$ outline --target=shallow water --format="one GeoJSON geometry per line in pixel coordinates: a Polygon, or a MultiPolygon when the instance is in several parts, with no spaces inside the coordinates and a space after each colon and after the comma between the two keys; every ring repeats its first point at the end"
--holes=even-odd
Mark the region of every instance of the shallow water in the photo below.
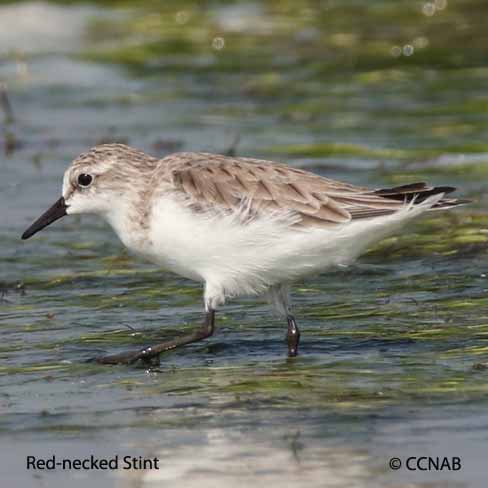
{"type": "Polygon", "coordinates": [[[137,8],[130,2],[63,5],[26,2],[0,5],[0,81],[6,83],[14,120],[3,120],[0,192],[0,330],[1,476],[13,486],[66,486],[67,478],[75,486],[156,486],[311,486],[483,486],[487,437],[488,289],[486,262],[488,215],[486,211],[488,68],[484,55],[486,6],[483,1],[381,2],[278,2],[248,3],[156,2],[137,8]],[[59,196],[63,170],[74,156],[101,141],[122,141],[161,155],[180,149],[224,152],[235,145],[236,154],[272,158],[350,182],[380,186],[427,179],[460,187],[460,194],[477,202],[456,211],[431,214],[369,251],[355,266],[298,283],[292,295],[302,332],[301,356],[291,361],[285,357],[284,324],[271,316],[264,301],[250,299],[231,302],[218,316],[218,334],[211,340],[162,356],[160,368],[101,367],[83,362],[94,355],[142,345],[191,330],[201,319],[201,287],[127,255],[109,228],[96,218],[65,219],[26,243],[18,239],[23,229],[59,196]],[[101,472],[35,472],[24,469],[27,455],[71,457],[138,455],[160,458],[160,470],[101,472]],[[424,472],[388,469],[388,460],[394,456],[456,456],[462,459],[461,471],[424,472]]]}

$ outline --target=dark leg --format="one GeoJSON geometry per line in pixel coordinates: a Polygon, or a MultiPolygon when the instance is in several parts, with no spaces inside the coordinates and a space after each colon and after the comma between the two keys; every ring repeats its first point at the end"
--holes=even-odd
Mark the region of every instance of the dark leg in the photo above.
{"type": "Polygon", "coordinates": [[[288,342],[288,356],[293,357],[297,356],[298,352],[298,348],[300,337],[300,332],[296,323],[295,319],[292,315],[288,315],[287,319],[288,323],[287,344],[288,342]]]}
{"type": "Polygon", "coordinates": [[[95,361],[101,364],[132,364],[140,360],[146,363],[152,364],[153,360],[159,356],[163,352],[210,337],[214,332],[215,314],[215,310],[211,310],[206,313],[204,322],[202,326],[194,332],[176,339],[158,344],[154,346],[149,346],[137,351],[133,351],[107,356],[96,358],[95,361]]]}

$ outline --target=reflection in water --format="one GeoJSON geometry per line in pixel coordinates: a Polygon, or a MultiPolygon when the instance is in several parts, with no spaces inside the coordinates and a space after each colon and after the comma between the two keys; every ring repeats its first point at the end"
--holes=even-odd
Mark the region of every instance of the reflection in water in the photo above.
{"type": "Polygon", "coordinates": [[[141,487],[163,487],[167,486],[195,488],[218,488],[260,486],[279,488],[286,486],[297,488],[329,487],[346,488],[365,486],[372,478],[372,470],[367,466],[368,458],[366,452],[338,447],[326,447],[309,443],[305,445],[300,442],[298,432],[279,443],[271,443],[251,434],[233,434],[226,430],[216,429],[207,432],[203,443],[196,445],[185,445],[160,451],[156,455],[161,461],[161,469],[143,473],[134,471],[123,475],[124,479],[120,486],[130,488],[141,487]]]}

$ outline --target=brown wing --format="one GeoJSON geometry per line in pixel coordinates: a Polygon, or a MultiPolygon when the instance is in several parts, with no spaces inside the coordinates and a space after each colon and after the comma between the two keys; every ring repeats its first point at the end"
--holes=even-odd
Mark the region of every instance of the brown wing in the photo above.
{"type": "Polygon", "coordinates": [[[352,219],[373,217],[393,213],[408,201],[408,197],[432,189],[423,184],[411,185],[385,190],[373,190],[329,179],[298,169],[274,162],[247,158],[237,158],[205,153],[177,153],[162,160],[164,164],[165,179],[171,182],[174,189],[190,198],[193,204],[206,208],[218,206],[228,209],[236,209],[245,203],[257,213],[272,210],[281,210],[295,212],[299,216],[301,225],[325,226],[348,222],[352,219]]]}

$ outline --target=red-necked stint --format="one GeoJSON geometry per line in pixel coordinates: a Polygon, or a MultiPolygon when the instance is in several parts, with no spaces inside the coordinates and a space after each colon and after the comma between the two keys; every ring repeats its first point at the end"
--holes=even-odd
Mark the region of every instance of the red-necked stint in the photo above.
{"type": "Polygon", "coordinates": [[[25,231],[21,238],[27,239],[43,228],[67,214],[96,214],[105,218],[128,249],[165,268],[185,277],[204,283],[205,321],[194,333],[140,350],[97,358],[98,362],[112,364],[151,360],[163,352],[213,335],[215,310],[231,297],[267,294],[275,308],[288,322],[288,355],[296,357],[300,335],[295,319],[289,312],[288,289],[293,281],[338,265],[347,265],[369,246],[404,226],[406,222],[426,211],[451,208],[467,201],[444,197],[456,189],[448,186],[435,187],[417,183],[385,189],[371,189],[337,181],[272,161],[204,153],[182,152],[159,159],[134,148],[119,144],[108,144],[95,147],[76,158],[65,173],[61,198],[25,231]]]}

